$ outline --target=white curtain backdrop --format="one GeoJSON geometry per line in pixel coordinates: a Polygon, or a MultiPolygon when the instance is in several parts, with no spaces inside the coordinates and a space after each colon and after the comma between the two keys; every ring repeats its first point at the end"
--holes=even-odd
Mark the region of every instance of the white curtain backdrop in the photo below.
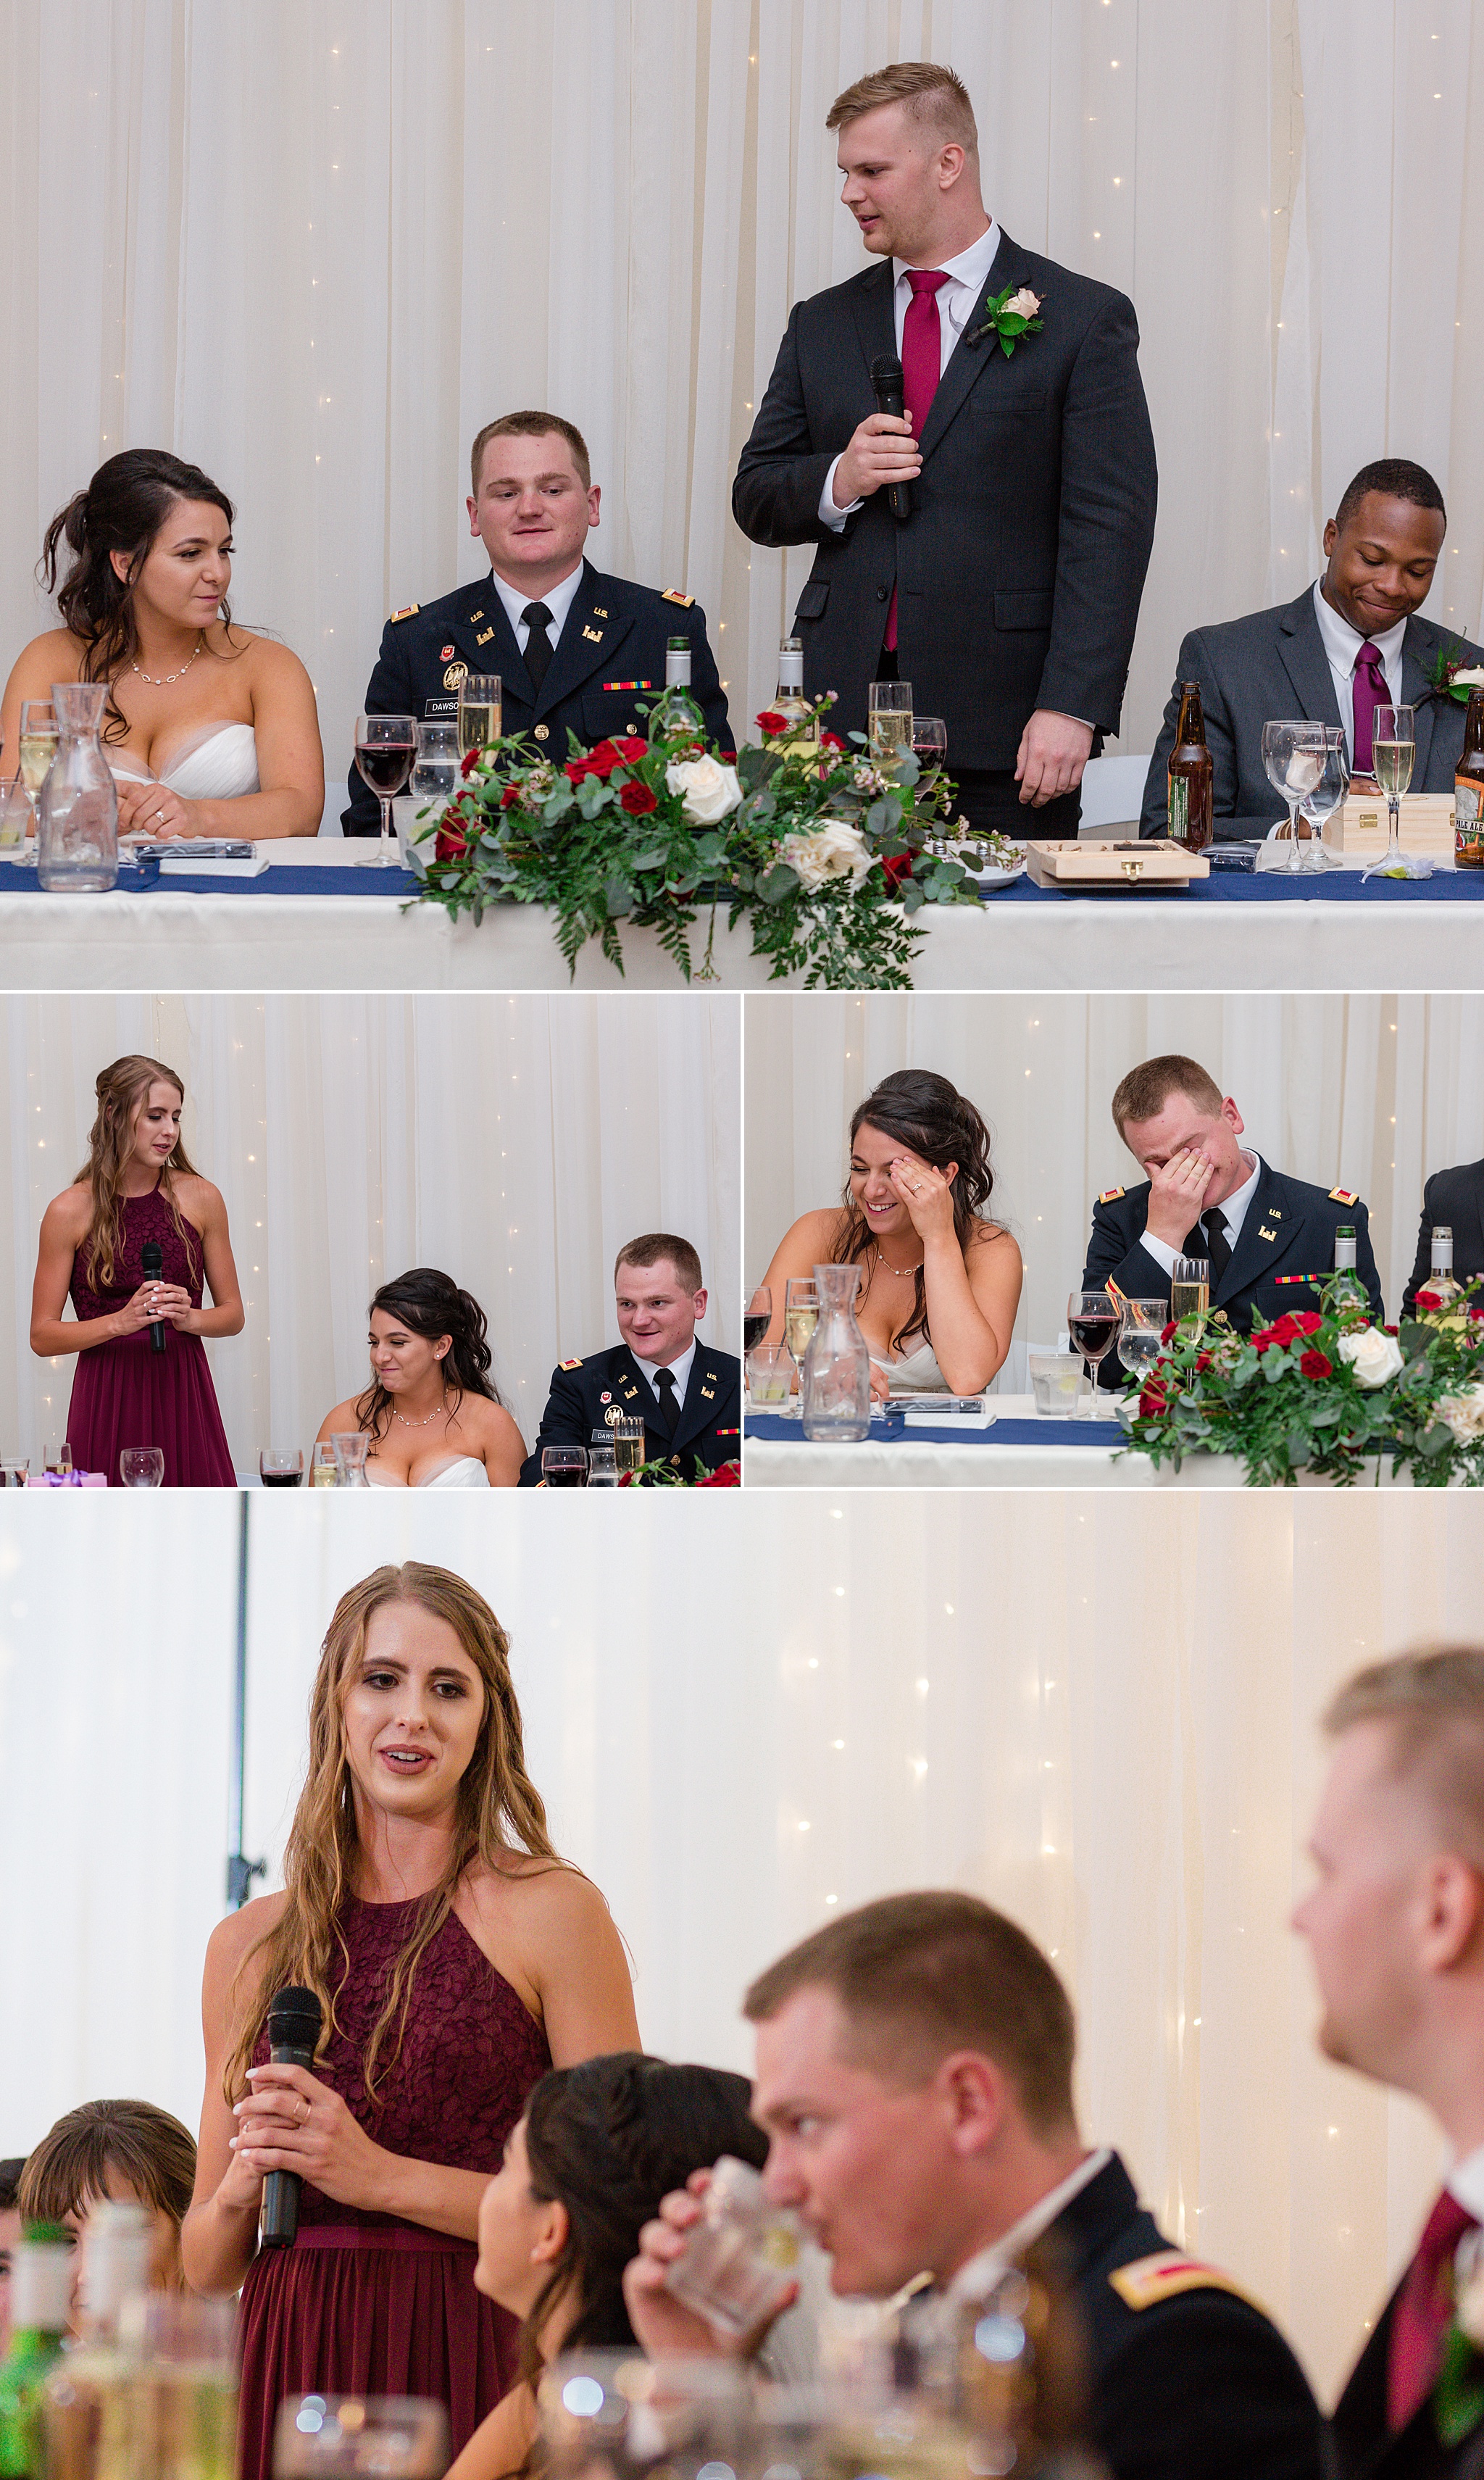
{"type": "Polygon", "coordinates": [[[306,659],[320,693],[334,819],[355,715],[387,612],[480,573],[463,514],[469,441],[496,411],[544,403],[581,425],[606,495],[597,562],[702,599],[743,726],[774,688],[776,645],[810,555],[753,552],[729,521],[729,480],[792,302],[863,264],[822,122],[838,89],[893,57],[951,60],[976,98],[987,201],[1017,239],[1132,294],[1162,469],[1160,525],[1125,710],[1124,748],[1149,747],[1184,631],[1294,593],[1315,568],[1321,523],[1358,465],[1386,452],[1427,462],[1450,500],[1450,543],[1429,608],[1447,625],[1476,632],[1484,594],[1484,472],[1473,450],[1484,363],[1476,303],[1484,281],[1484,156],[1468,142],[1484,111],[1484,0],[7,0],[0,122],[9,175],[0,192],[0,293],[14,366],[0,412],[0,624],[7,659],[46,618],[30,578],[45,522],[106,455],[126,445],[166,445],[204,465],[240,503],[237,611],[282,633],[306,659]]]}
{"type": "Polygon", "coordinates": [[[1110,1104],[1118,1080],[1138,1061],[1170,1050],[1197,1057],[1242,1112],[1247,1142],[1280,1171],[1322,1186],[1354,1188],[1367,1204],[1388,1316],[1394,1320],[1413,1262],[1425,1175],[1484,1152],[1484,1002],[1472,996],[1185,994],[1114,995],[1047,995],[749,996],[746,1002],[746,1280],[759,1282],[778,1241],[797,1214],[837,1200],[846,1175],[850,1115],[884,1075],[906,1067],[935,1069],[970,1098],[991,1126],[996,1182],[989,1210],[1015,1233],[1027,1266],[1016,1335],[1045,1343],[1065,1328],[1066,1296],[1081,1277],[1093,1202],[1100,1190],[1142,1177],[1113,1125],[1110,1104]]]}
{"type": "Polygon", "coordinates": [[[367,1382],[366,1308],[373,1289],[413,1265],[439,1265],[474,1295],[488,1316],[496,1383],[530,1445],[556,1360],[616,1342],[611,1274],[618,1247],[645,1230],[675,1230],[697,1245],[711,1296],[701,1334],[721,1349],[739,1349],[739,1001],[718,995],[554,996],[18,996],[3,999],[12,1142],[0,1161],[0,1284],[14,1305],[0,1329],[0,1401],[5,1404],[6,1451],[32,1454],[62,1436],[77,1360],[38,1361],[27,1339],[40,1214],[86,1160],[97,1071],[117,1055],[140,1050],[175,1068],[187,1086],[183,1129],[191,1158],[223,1192],[247,1317],[243,1334],[206,1346],[238,1470],[255,1470],[261,1446],[310,1442],[330,1407],[367,1382]]]}
{"type": "MultiPolygon", "coordinates": [[[[1149,2202],[1177,2238],[1231,2267],[1289,2325],[1319,2387],[1332,2390],[1415,2233],[1440,2156],[1422,2117],[1317,2059],[1310,1968],[1286,1928],[1323,1758],[1314,1719],[1335,1683],[1360,1662],[1422,1640],[1477,1637],[1484,1601],[1484,1546],[1472,1511],[1455,1500],[1352,1496],[1091,1501],[1081,1493],[894,1500],[889,1530],[860,1498],[453,1504],[260,1499],[251,1510],[246,1850],[276,1872],[303,1758],[307,1686],[336,1595],[378,1562],[413,1556],[452,1565],[488,1594],[510,1632],[530,1763],[561,1847],[597,1879],[634,1952],[642,2036],[659,2053],[748,2066],[738,1995],[761,1964],[837,1909],[908,1885],[959,1884],[1006,1907],[1052,1950],[1080,2005],[1085,2126],[1125,2150],[1149,2202]]],[[[194,2123],[200,2096],[198,1987],[202,1946],[223,1904],[236,1510],[143,1498],[43,1502],[0,1510],[0,1744],[19,1753],[0,1814],[7,1975],[25,2032],[0,2045],[0,2153],[24,2151],[62,2110],[91,2095],[140,2090],[194,2123]]]]}

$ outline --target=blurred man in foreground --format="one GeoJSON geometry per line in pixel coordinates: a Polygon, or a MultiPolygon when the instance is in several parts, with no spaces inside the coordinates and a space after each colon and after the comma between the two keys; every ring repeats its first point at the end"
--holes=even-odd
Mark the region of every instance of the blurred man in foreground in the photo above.
{"type": "MultiPolygon", "coordinates": [[[[1075,2024],[1068,1998],[1047,1960],[1013,1924],[976,1899],[951,1892],[889,1898],[844,1916],[793,1950],[752,1984],[743,2008],[757,2028],[753,2112],[771,2136],[763,2183],[774,2205],[791,2208],[831,2260],[834,2291],[887,2299],[925,2272],[937,2289],[968,2303],[987,2293],[1004,2267],[1043,2236],[1054,2244],[1086,2331],[1090,2437],[1119,2480],[1319,2480],[1320,2417],[1300,2368],[1275,2328],[1224,2273],[1169,2247],[1112,2150],[1089,2150],[1078,2131],[1072,2095],[1075,2024]]],[[[624,2280],[631,2322],[647,2350],[718,2350],[711,2329],[664,2290],[664,2276],[700,2211],[696,2193],[669,2196],[624,2280]]]]}

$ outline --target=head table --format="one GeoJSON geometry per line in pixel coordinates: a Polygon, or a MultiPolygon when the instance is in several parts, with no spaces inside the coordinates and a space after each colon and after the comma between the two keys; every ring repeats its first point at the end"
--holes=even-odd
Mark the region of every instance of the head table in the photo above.
{"type": "MultiPolygon", "coordinates": [[[[1178,1476],[1167,1463],[1157,1468],[1143,1455],[1118,1454],[1124,1436],[1116,1420],[1073,1420],[1036,1415],[1032,1396],[992,1396],[995,1421],[985,1429],[905,1428],[894,1406],[859,1443],[809,1443],[796,1420],[748,1409],[744,1412],[744,1486],[783,1488],[1232,1488],[1243,1485],[1242,1468],[1234,1457],[1202,1455],[1185,1459],[1178,1476]]],[[[1376,1477],[1382,1486],[1411,1487],[1410,1475],[1395,1476],[1387,1458],[1376,1477]]]]}
{"type": "MultiPolygon", "coordinates": [[[[409,904],[418,884],[412,873],[357,866],[369,845],[327,836],[266,843],[267,871],[251,879],[170,876],[143,886],[136,869],[105,895],[44,893],[33,868],[0,860],[0,979],[9,990],[555,990],[571,986],[548,911],[506,903],[455,922],[434,904],[409,904]]],[[[1360,881],[1360,864],[1319,879],[1218,872],[1182,895],[1067,896],[1020,882],[971,906],[924,908],[915,987],[926,989],[1306,989],[1476,990],[1484,972],[1484,875],[1442,870],[1427,882],[1360,881]]],[[[678,990],[683,987],[652,932],[625,930],[623,977],[590,943],[577,961],[576,988],[678,990]]],[[[736,990],[774,987],[743,923],[730,933],[720,913],[713,956],[719,985],[736,990]]],[[[707,926],[703,915],[691,939],[699,969],[707,926]]]]}

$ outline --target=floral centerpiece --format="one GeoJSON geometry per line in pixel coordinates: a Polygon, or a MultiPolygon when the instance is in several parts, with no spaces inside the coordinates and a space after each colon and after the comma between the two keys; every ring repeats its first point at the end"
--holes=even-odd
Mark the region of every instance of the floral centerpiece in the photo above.
{"type": "Polygon", "coordinates": [[[1350,1485],[1387,1454],[1420,1485],[1484,1484],[1484,1302],[1473,1304],[1473,1286],[1446,1299],[1424,1290],[1418,1295],[1418,1315],[1394,1330],[1373,1326],[1353,1276],[1340,1274],[1319,1284],[1320,1308],[1291,1313],[1244,1336],[1231,1328],[1223,1312],[1184,1319],[1164,1329],[1161,1355],[1120,1405],[1130,1448],[1179,1470],[1183,1458],[1199,1451],[1235,1455],[1251,1484],[1292,1485],[1303,1471],[1350,1485]]]}
{"type": "Polygon", "coordinates": [[[741,1485],[741,1462],[737,1457],[708,1471],[695,1454],[683,1458],[679,1455],[646,1460],[642,1466],[619,1476],[619,1487],[735,1487],[741,1485]],[[685,1462],[692,1467],[688,1473],[682,1468],[685,1462]]]}
{"type": "MultiPolygon", "coordinates": [[[[622,972],[621,923],[652,929],[687,982],[692,976],[690,934],[703,908],[709,917],[700,979],[715,979],[710,957],[718,908],[750,925],[754,953],[771,959],[771,978],[801,971],[806,988],[908,988],[921,933],[910,918],[923,903],[979,900],[963,861],[936,849],[952,787],[907,751],[887,775],[868,759],[862,735],[812,734],[770,710],[757,718],[763,739],[729,756],[688,731],[648,740],[630,736],[584,749],[570,733],[570,757],[560,763],[507,736],[465,758],[460,791],[415,840],[430,848],[420,897],[478,919],[496,900],[540,904],[556,912],[558,943],[571,970],[589,938],[622,972]]],[[[816,727],[834,700],[826,696],[810,710],[816,727]]]]}

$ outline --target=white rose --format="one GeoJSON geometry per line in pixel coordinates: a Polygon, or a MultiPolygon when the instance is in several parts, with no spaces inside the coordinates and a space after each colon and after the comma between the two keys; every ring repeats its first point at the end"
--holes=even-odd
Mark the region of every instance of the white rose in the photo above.
{"type": "Polygon", "coordinates": [[[1484,667],[1473,666],[1460,669],[1452,674],[1451,685],[1462,685],[1471,687],[1484,686],[1484,667]]]}
{"type": "Polygon", "coordinates": [[[873,856],[857,830],[842,822],[806,833],[796,833],[784,837],[780,847],[780,858],[794,869],[804,886],[813,891],[832,880],[848,876],[857,886],[873,866],[873,856]]]}
{"type": "Polygon", "coordinates": [[[1007,313],[1030,319],[1037,315],[1040,307],[1040,297],[1028,288],[1022,287],[1005,303],[1004,308],[1007,313]]]}
{"type": "Polygon", "coordinates": [[[1463,1445],[1484,1436],[1484,1383],[1477,1382],[1459,1394],[1439,1398],[1436,1408],[1438,1413],[1453,1435],[1463,1445]]]}
{"type": "Polygon", "coordinates": [[[708,756],[693,760],[671,762],[666,768],[666,782],[670,792],[681,794],[684,815],[696,826],[714,826],[738,807],[744,795],[734,767],[721,763],[708,756]]]}
{"type": "Polygon", "coordinates": [[[1359,1333],[1342,1335],[1338,1347],[1340,1356],[1353,1366],[1357,1384],[1364,1390],[1376,1389],[1403,1367],[1403,1356],[1396,1339],[1370,1325],[1359,1333]]]}

